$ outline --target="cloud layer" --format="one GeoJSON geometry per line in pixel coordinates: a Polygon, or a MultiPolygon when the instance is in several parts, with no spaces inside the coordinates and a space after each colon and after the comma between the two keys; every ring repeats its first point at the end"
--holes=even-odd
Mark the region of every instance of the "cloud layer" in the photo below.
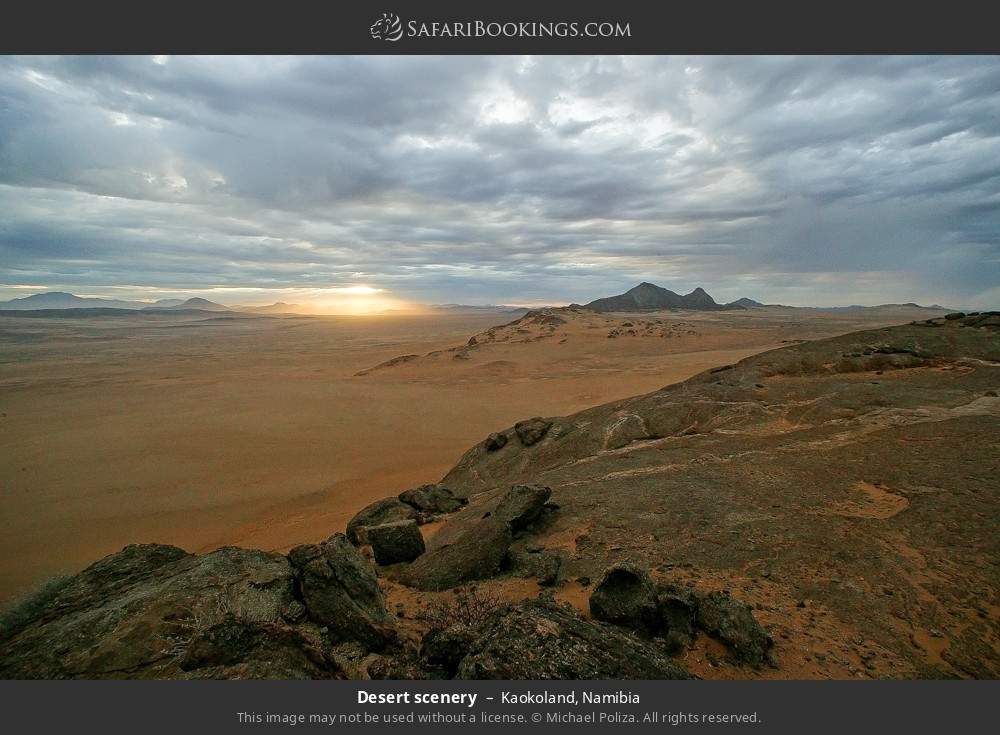
{"type": "Polygon", "coordinates": [[[701,284],[721,300],[741,296],[802,305],[916,301],[987,307],[1000,305],[1000,60],[994,57],[626,58],[498,57],[228,58],[160,57],[0,58],[0,284],[0,297],[24,295],[26,286],[123,297],[177,293],[218,293],[231,301],[266,301],[362,283],[419,302],[518,303],[585,301],[649,280],[683,291],[701,284]]]}

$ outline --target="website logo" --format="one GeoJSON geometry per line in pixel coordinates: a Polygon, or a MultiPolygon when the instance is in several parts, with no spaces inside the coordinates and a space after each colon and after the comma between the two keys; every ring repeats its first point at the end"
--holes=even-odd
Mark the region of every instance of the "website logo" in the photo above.
{"type": "Polygon", "coordinates": [[[383,13],[380,19],[370,26],[370,34],[373,39],[393,42],[399,40],[403,34],[403,28],[399,16],[393,13],[383,13]]]}

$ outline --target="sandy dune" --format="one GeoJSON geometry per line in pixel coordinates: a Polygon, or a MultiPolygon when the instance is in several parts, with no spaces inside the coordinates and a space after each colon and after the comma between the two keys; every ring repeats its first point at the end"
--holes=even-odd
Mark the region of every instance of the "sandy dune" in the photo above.
{"type": "Polygon", "coordinates": [[[16,595],[52,575],[73,572],[128,543],[158,541],[198,552],[229,544],[284,550],[297,543],[319,540],[340,529],[363,504],[415,485],[440,479],[469,446],[493,430],[533,414],[563,415],[614,399],[650,391],[698,372],[784,343],[927,317],[928,312],[908,309],[823,312],[757,308],[746,312],[622,315],[570,314],[563,323],[531,317],[519,324],[488,331],[507,319],[496,313],[363,317],[208,317],[176,316],[64,319],[0,318],[0,600],[16,595]],[[375,370],[369,369],[400,355],[418,355],[415,359],[375,370]]]}

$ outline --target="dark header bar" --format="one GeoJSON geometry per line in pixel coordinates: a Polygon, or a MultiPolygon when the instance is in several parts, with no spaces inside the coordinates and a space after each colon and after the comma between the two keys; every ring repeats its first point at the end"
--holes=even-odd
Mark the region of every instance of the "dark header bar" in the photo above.
{"type": "Polygon", "coordinates": [[[6,5],[0,25],[0,53],[48,53],[483,54],[548,53],[554,54],[771,53],[1000,53],[995,9],[988,3],[919,4],[794,2],[700,2],[616,0],[612,2],[457,2],[453,0],[388,0],[384,2],[242,2],[158,3],[124,2],[58,3],[42,0],[6,5]]]}

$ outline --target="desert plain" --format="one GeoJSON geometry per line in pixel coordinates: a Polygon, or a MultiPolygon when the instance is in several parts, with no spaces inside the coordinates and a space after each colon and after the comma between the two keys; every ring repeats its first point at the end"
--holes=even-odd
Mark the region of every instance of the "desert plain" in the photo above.
{"type": "Polygon", "coordinates": [[[830,311],[768,307],[742,311],[615,314],[563,311],[556,322],[543,309],[517,321],[523,312],[440,310],[426,313],[361,316],[182,314],[0,318],[0,602],[21,595],[53,576],[71,574],[130,543],[160,542],[198,553],[229,545],[280,551],[328,538],[369,502],[442,477],[468,449],[491,432],[530,416],[566,415],[602,403],[652,391],[716,366],[791,343],[936,316],[941,312],[904,306],[830,311]]]}

